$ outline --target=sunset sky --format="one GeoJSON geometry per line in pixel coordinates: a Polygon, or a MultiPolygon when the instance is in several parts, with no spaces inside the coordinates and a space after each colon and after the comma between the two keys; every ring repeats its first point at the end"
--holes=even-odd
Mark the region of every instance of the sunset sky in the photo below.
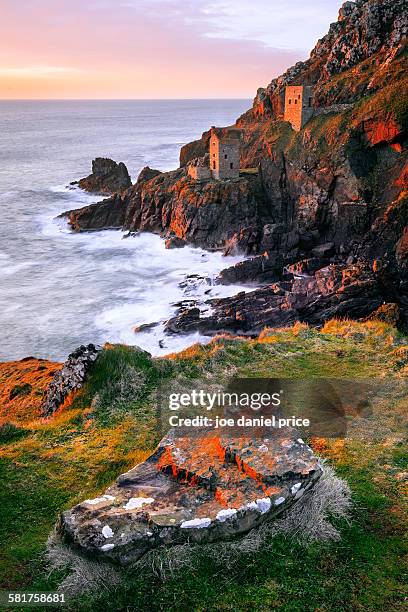
{"type": "Polygon", "coordinates": [[[253,97],[258,87],[263,86],[298,60],[305,59],[317,40],[327,32],[330,23],[336,20],[341,0],[179,0],[0,0],[0,98],[242,98],[253,97]]]}

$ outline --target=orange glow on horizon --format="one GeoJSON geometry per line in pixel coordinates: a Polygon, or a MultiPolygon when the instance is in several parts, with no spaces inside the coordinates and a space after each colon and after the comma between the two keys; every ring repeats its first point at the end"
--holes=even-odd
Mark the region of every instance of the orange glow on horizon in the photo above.
{"type": "Polygon", "coordinates": [[[253,0],[254,10],[249,13],[246,0],[132,0],[86,0],[37,0],[33,2],[19,0],[9,3],[3,0],[1,8],[0,67],[0,99],[86,99],[253,98],[258,87],[267,85],[273,77],[282,73],[297,61],[307,57],[306,47],[311,48],[320,33],[324,33],[330,20],[334,18],[341,0],[314,0],[305,7],[303,0],[292,0],[290,10],[282,7],[282,0],[253,0]]]}

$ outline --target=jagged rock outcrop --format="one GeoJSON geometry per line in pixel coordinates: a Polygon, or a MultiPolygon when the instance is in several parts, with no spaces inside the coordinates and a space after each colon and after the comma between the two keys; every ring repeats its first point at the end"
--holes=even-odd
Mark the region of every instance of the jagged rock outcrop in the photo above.
{"type": "Polygon", "coordinates": [[[269,252],[265,252],[264,254],[247,259],[221,271],[216,282],[226,285],[231,284],[249,283],[270,282],[279,280],[282,274],[284,263],[283,257],[279,254],[269,252]]]}
{"type": "Polygon", "coordinates": [[[206,248],[222,249],[243,228],[247,228],[239,242],[239,247],[250,254],[257,247],[256,238],[261,230],[262,221],[266,216],[262,190],[257,176],[244,177],[230,181],[218,181],[210,180],[200,183],[190,178],[183,168],[172,172],[159,173],[149,178],[140,180],[127,192],[115,195],[101,203],[65,213],[72,228],[78,231],[83,231],[108,227],[124,228],[130,231],[140,230],[159,233],[166,237],[179,239],[206,248]]]}
{"type": "Polygon", "coordinates": [[[80,389],[86,379],[87,373],[90,367],[97,359],[100,349],[92,344],[85,346],[81,346],[70,354],[61,369],[57,370],[51,382],[48,387],[43,407],[43,412],[44,416],[50,416],[55,413],[73,391],[80,389]]]}
{"type": "Polygon", "coordinates": [[[162,172],[158,170],[150,168],[149,166],[145,166],[141,171],[138,176],[137,180],[137,184],[140,184],[150,180],[155,177],[161,174],[162,174],[162,172]]]}
{"type": "Polygon", "coordinates": [[[244,437],[232,437],[226,434],[204,433],[179,437],[174,430],[164,438],[155,451],[146,461],[124,474],[102,496],[87,500],[62,514],[58,530],[65,541],[71,543],[83,553],[127,565],[137,560],[151,549],[164,545],[168,546],[190,542],[204,543],[233,538],[280,514],[298,500],[321,477],[322,469],[317,459],[295,430],[270,428],[267,437],[256,430],[244,437]]]}
{"type": "Polygon", "coordinates": [[[67,211],[58,216],[61,218],[66,218],[72,230],[79,232],[86,231],[94,231],[110,229],[119,229],[123,227],[125,223],[128,211],[127,200],[121,193],[115,193],[109,198],[99,202],[78,209],[67,211]]]}
{"type": "Polygon", "coordinates": [[[126,165],[122,162],[118,163],[108,158],[95,158],[92,163],[92,174],[85,178],[79,180],[78,185],[86,191],[104,194],[109,194],[124,190],[130,187],[132,183],[126,165]]]}
{"type": "Polygon", "coordinates": [[[376,310],[383,302],[383,296],[390,290],[389,297],[396,297],[387,285],[387,277],[384,271],[374,272],[362,262],[350,265],[332,264],[317,271],[312,275],[288,275],[288,279],[248,292],[242,292],[231,298],[212,299],[205,303],[211,307],[211,314],[202,314],[199,308],[182,308],[177,315],[169,320],[166,325],[168,333],[191,333],[197,331],[205,335],[212,335],[222,332],[239,333],[256,337],[265,327],[281,327],[301,321],[316,325],[322,324],[327,320],[338,317],[363,318],[376,310]]]}

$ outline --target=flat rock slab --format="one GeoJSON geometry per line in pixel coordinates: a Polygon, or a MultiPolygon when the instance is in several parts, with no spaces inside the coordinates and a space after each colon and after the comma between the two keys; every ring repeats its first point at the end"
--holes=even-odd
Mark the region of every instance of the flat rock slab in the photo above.
{"type": "Polygon", "coordinates": [[[163,439],[153,454],[144,462],[119,477],[114,485],[98,498],[86,500],[61,515],[59,530],[64,540],[79,548],[83,553],[103,557],[123,565],[131,564],[148,551],[161,545],[171,545],[189,542],[204,543],[233,538],[280,514],[304,494],[321,476],[322,468],[311,450],[303,441],[295,429],[271,430],[267,438],[256,437],[259,431],[246,437],[233,437],[211,434],[189,437],[176,437],[174,429],[163,439]]]}

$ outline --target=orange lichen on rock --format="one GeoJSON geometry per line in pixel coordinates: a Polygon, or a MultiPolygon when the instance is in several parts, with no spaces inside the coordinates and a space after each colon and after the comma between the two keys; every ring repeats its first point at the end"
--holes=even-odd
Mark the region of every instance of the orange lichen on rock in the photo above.
{"type": "MultiPolygon", "coordinates": [[[[367,139],[371,146],[386,142],[389,143],[393,143],[394,139],[401,135],[402,130],[400,125],[394,120],[371,119],[371,120],[364,120],[364,129],[367,139]]],[[[399,145],[399,150],[401,150],[401,145],[399,145]]]]}
{"type": "Polygon", "coordinates": [[[190,542],[204,543],[233,537],[260,525],[264,518],[278,516],[313,486],[322,473],[322,468],[311,450],[293,429],[270,432],[266,438],[254,437],[250,432],[238,437],[206,431],[182,436],[174,428],[161,442],[154,453],[144,462],[125,473],[103,494],[93,499],[84,501],[62,515],[59,530],[65,539],[87,552],[112,559],[123,565],[133,562],[155,547],[190,542]]]}

